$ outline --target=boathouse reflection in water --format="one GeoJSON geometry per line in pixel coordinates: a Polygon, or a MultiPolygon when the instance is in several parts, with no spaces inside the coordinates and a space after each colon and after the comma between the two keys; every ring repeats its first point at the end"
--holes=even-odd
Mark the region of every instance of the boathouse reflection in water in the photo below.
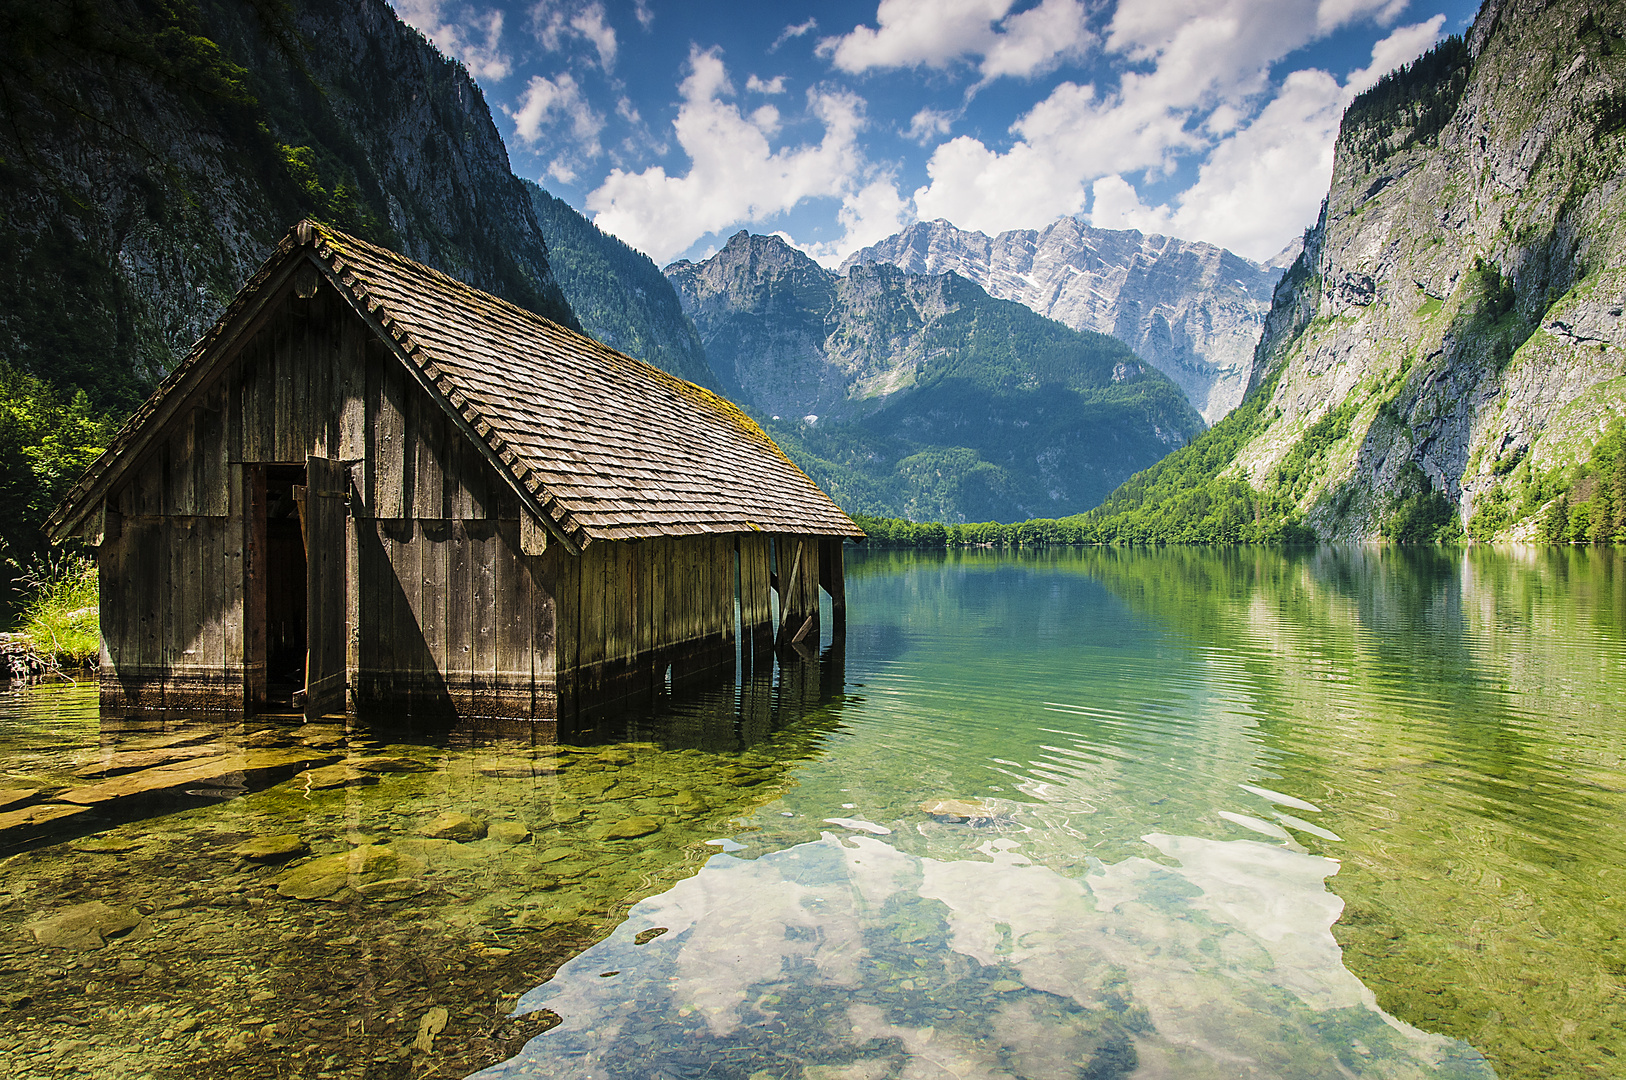
{"type": "Polygon", "coordinates": [[[602,711],[562,744],[541,742],[535,724],[484,722],[438,727],[256,719],[225,724],[182,717],[97,718],[94,689],[30,691],[7,702],[16,717],[2,728],[10,771],[37,785],[34,801],[4,812],[6,867],[0,955],[9,1010],[0,1044],[0,1071],[14,1077],[51,1076],[70,1063],[94,1075],[281,1076],[403,1076],[429,1068],[459,1076],[511,1055],[538,1030],[536,1018],[508,1019],[517,996],[615,927],[630,906],[696,871],[749,812],[784,793],[795,764],[819,753],[825,733],[837,725],[844,680],[844,646],[832,640],[820,654],[805,645],[745,669],[737,682],[677,681],[657,686],[636,713],[602,711]],[[74,811],[56,820],[28,821],[27,810],[50,804],[74,811]]]}

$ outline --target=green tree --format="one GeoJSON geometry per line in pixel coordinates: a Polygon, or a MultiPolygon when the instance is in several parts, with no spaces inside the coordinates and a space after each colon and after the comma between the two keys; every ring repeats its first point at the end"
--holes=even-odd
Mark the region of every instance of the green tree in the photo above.
{"type": "Polygon", "coordinates": [[[65,393],[39,378],[0,364],[0,557],[7,561],[10,577],[47,548],[39,527],[87,465],[101,453],[116,427],[111,417],[94,411],[83,391],[65,393]]]}

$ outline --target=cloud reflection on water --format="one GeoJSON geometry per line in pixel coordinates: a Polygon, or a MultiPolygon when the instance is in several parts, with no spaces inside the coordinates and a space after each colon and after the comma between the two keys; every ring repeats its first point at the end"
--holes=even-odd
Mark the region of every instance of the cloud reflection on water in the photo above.
{"type": "Polygon", "coordinates": [[[1143,838],[1159,857],[1130,857],[1075,879],[1027,859],[1017,840],[966,829],[966,858],[940,859],[910,855],[875,836],[833,834],[749,860],[715,855],[698,875],[639,904],[619,929],[520,1000],[518,1012],[553,1009],[564,1022],[479,1078],[757,1076],[842,1080],[883,1077],[1143,1077],[1494,1076],[1483,1056],[1462,1042],[1424,1032],[1383,1013],[1370,990],[1346,969],[1330,928],[1344,906],[1324,885],[1338,861],[1255,840],[1222,841],[1154,833],[1143,838]],[[669,931],[640,947],[633,938],[655,926],[669,931]]]}

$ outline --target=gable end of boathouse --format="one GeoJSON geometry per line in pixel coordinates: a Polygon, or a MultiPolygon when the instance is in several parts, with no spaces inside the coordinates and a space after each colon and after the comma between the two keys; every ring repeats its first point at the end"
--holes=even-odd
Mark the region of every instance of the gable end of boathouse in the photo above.
{"type": "Polygon", "coordinates": [[[843,618],[842,541],[864,535],[747,416],[718,396],[394,253],[309,221],[300,223],[82,478],[46,524],[53,540],[79,535],[95,550],[101,585],[101,695],[105,709],[372,710],[552,721],[691,672],[734,666],[737,635],[747,660],[817,629],[821,585],[843,618]]]}

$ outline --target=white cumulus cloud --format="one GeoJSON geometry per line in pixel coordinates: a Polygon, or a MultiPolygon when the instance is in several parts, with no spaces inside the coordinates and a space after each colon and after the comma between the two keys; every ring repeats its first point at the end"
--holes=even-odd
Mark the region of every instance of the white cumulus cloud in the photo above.
{"type": "Polygon", "coordinates": [[[802,23],[787,26],[769,47],[768,51],[772,53],[789,41],[806,35],[816,30],[818,25],[816,18],[811,17],[802,23]]]}
{"type": "MultiPolygon", "coordinates": [[[[562,0],[540,0],[531,7],[530,19],[533,32],[538,42],[551,52],[574,48],[577,40],[591,45],[597,55],[599,68],[608,73],[613,70],[618,50],[618,42],[615,30],[608,21],[602,0],[596,0],[574,8],[562,0]]],[[[642,24],[645,12],[640,10],[638,16],[642,24]]]]}
{"type": "Polygon", "coordinates": [[[448,3],[443,0],[392,0],[394,10],[401,19],[418,30],[442,52],[459,60],[476,79],[500,81],[512,72],[512,62],[500,47],[505,15],[499,8],[485,9],[448,3]]]}
{"type": "Polygon", "coordinates": [[[1370,64],[1349,74],[1345,83],[1352,96],[1373,86],[1385,74],[1415,59],[1441,40],[1445,16],[1439,13],[1425,22],[1400,27],[1374,45],[1370,64]]]}
{"type": "Polygon", "coordinates": [[[1010,16],[1013,0],[879,0],[875,28],[859,24],[846,34],[822,39],[816,51],[842,70],[854,74],[878,68],[927,67],[944,68],[962,59],[980,58],[979,69],[984,82],[1003,76],[1029,77],[1051,68],[1063,57],[1081,54],[1092,40],[1086,26],[1087,12],[1081,0],[1044,0],[1036,7],[1010,16]]]}
{"type": "Polygon", "coordinates": [[[921,109],[912,116],[907,133],[908,138],[923,145],[935,137],[946,135],[950,132],[958,113],[926,107],[921,109]]]}
{"type": "MultiPolygon", "coordinates": [[[[1065,80],[1012,125],[1013,143],[1002,151],[966,135],[940,144],[927,164],[929,182],[913,193],[919,218],[943,217],[986,232],[1042,225],[1061,215],[1078,213],[1094,199],[1093,220],[1237,244],[1268,257],[1313,219],[1326,183],[1339,114],[1351,91],[1322,71],[1293,72],[1271,95],[1271,67],[1286,55],[1329,33],[1363,19],[1387,25],[1399,10],[1392,0],[1133,0],[1123,0],[1107,30],[1103,50],[1123,68],[1115,90],[1065,80]],[[1126,175],[1168,176],[1182,158],[1204,156],[1197,183],[1170,208],[1144,206],[1126,175]],[[1303,192],[1284,203],[1280,192],[1303,192]]],[[[1371,70],[1385,69],[1434,43],[1443,19],[1396,29],[1374,48],[1371,70]]],[[[1038,16],[1044,5],[1014,17],[1038,16]]]]}
{"type": "Polygon", "coordinates": [[[1399,27],[1374,45],[1370,65],[1352,72],[1342,86],[1329,74],[1316,70],[1294,71],[1258,116],[1218,143],[1200,169],[1197,182],[1178,196],[1174,206],[1145,207],[1133,186],[1119,174],[1095,180],[1089,220],[1098,227],[1138,229],[1209,241],[1259,260],[1270,258],[1315,218],[1331,175],[1334,147],[1343,110],[1356,94],[1374,84],[1384,73],[1415,58],[1439,41],[1443,15],[1421,23],[1399,27]]]}
{"type": "Polygon", "coordinates": [[[837,266],[852,252],[875,243],[899,231],[915,220],[910,205],[899,193],[891,177],[881,177],[845,195],[837,219],[843,230],[841,237],[833,241],[810,244],[792,243],[820,263],[832,269],[837,266]]]}
{"type": "Polygon", "coordinates": [[[753,73],[747,79],[747,91],[767,95],[777,95],[785,92],[785,76],[781,75],[769,80],[763,80],[753,73]]]}
{"type": "Polygon", "coordinates": [[[597,225],[664,263],[707,234],[771,217],[813,197],[847,198],[856,189],[864,167],[856,136],[864,125],[863,101],[850,93],[820,89],[808,94],[808,111],[824,129],[820,141],[776,148],[772,140],[780,125],[780,113],[769,105],[746,115],[730,100],[734,92],[718,50],[694,50],[690,52],[689,73],[679,88],[682,102],[672,130],[691,165],[686,173],[674,176],[658,165],[635,173],[617,167],[585,200],[597,225]]]}
{"type": "Polygon", "coordinates": [[[578,152],[585,157],[596,157],[601,151],[598,140],[605,123],[604,117],[592,109],[576,80],[566,71],[552,78],[533,76],[529,81],[516,109],[504,109],[514,122],[517,136],[527,144],[534,144],[542,139],[545,131],[563,125],[573,138],[578,152]]]}
{"type": "Polygon", "coordinates": [[[1030,77],[1050,69],[1067,57],[1081,56],[1094,40],[1086,28],[1086,12],[1079,0],[1044,0],[1039,6],[1008,17],[986,51],[979,69],[985,83],[1001,76],[1030,77]]]}
{"type": "Polygon", "coordinates": [[[1126,230],[1131,229],[1154,234],[1167,234],[1173,230],[1167,208],[1145,206],[1134,186],[1120,175],[1115,174],[1097,179],[1092,186],[1092,205],[1089,217],[1090,223],[1097,228],[1126,230]]]}

